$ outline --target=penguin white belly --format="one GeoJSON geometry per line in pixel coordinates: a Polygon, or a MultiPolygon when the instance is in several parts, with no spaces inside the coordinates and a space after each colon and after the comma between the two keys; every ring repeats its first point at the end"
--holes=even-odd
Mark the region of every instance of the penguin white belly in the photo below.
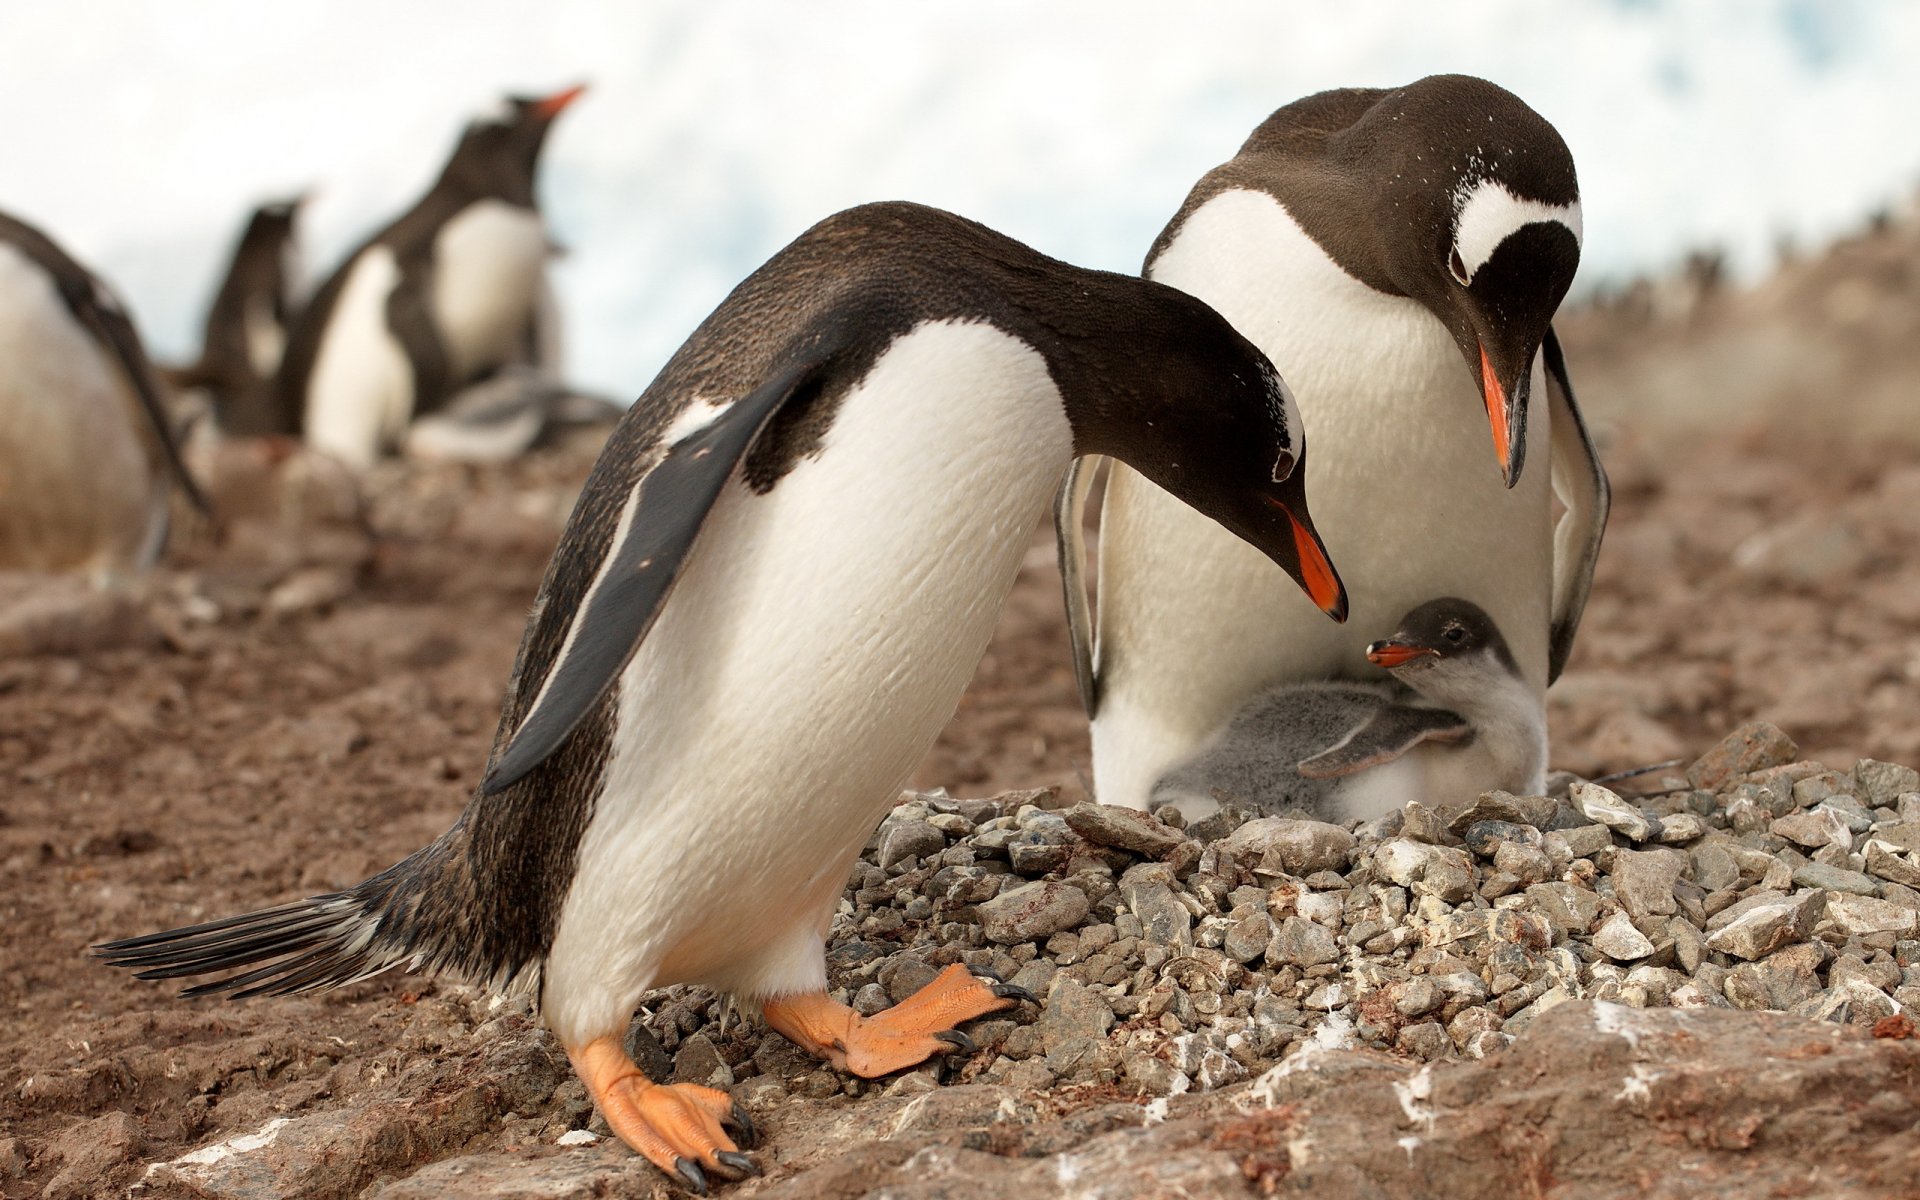
{"type": "Polygon", "coordinates": [[[117,570],[145,566],[157,551],[165,528],[168,484],[157,468],[138,401],[118,365],[71,313],[47,273],[14,247],[0,243],[0,568],[117,570]]]}
{"type": "Polygon", "coordinates": [[[435,238],[432,310],[457,383],[486,368],[524,358],[523,341],[543,291],[548,242],[542,220],[536,211],[495,200],[483,200],[470,205],[444,224],[435,238]]]}
{"type": "Polygon", "coordinates": [[[623,1028],[642,991],[674,982],[702,982],[752,999],[824,987],[823,938],[853,859],[954,710],[984,651],[1029,539],[1072,455],[1064,406],[1041,357],[1023,343],[983,324],[926,323],[896,341],[843,401],[818,453],[804,459],[763,496],[732,480],[721,495],[658,622],[619,680],[619,711],[606,776],[546,965],[544,1013],[567,1044],[623,1028]]]}
{"type": "Polygon", "coordinates": [[[377,244],[358,255],[329,316],[313,363],[306,401],[305,437],[314,447],[355,466],[370,467],[404,432],[414,410],[414,375],[408,357],[388,325],[387,302],[402,276],[391,249],[377,244]]]}
{"type": "MultiPolygon", "coordinates": [[[[1366,643],[1390,633],[1403,613],[1426,601],[1451,594],[1480,604],[1498,623],[1536,696],[1544,694],[1552,562],[1548,471],[1549,405],[1532,402],[1527,431],[1529,468],[1511,491],[1502,485],[1480,396],[1449,333],[1415,301],[1376,293],[1341,271],[1270,195],[1229,190],[1197,209],[1154,266],[1152,277],[1205,299],[1275,361],[1297,398],[1307,434],[1307,492],[1318,527],[1349,591],[1351,610],[1344,626],[1326,620],[1270,561],[1133,472],[1115,464],[1103,511],[1098,600],[1101,707],[1092,728],[1096,790],[1104,803],[1145,807],[1153,780],[1196,747],[1256,690],[1278,681],[1378,675],[1363,659],[1366,643]]],[[[1536,360],[1532,396],[1545,397],[1542,365],[1536,360]]]]}

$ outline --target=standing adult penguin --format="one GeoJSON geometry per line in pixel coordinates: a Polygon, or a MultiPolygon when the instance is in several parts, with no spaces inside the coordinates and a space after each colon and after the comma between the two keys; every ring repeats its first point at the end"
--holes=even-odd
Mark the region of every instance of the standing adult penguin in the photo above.
{"type": "Polygon", "coordinates": [[[1062,494],[1058,520],[1078,674],[1092,723],[1095,792],[1104,803],[1145,807],[1153,781],[1208,738],[1251,694],[1279,682],[1366,677],[1366,636],[1432,596],[1456,596],[1480,605],[1504,633],[1537,704],[1565,664],[1588,591],[1610,498],[1605,477],[1584,427],[1550,321],[1577,267],[1583,225],[1573,159],[1554,128],[1511,93],[1477,78],[1437,75],[1398,89],[1350,89],[1314,95],[1274,112],[1231,160],[1204,177],[1149,252],[1145,274],[1203,298],[1286,369],[1316,451],[1309,484],[1327,542],[1339,555],[1356,604],[1348,627],[1307,620],[1264,561],[1190,513],[1137,472],[1115,465],[1101,516],[1097,638],[1082,583],[1081,516],[1092,472],[1084,462],[1062,494]],[[1553,495],[1567,507],[1555,530],[1553,495]]]}
{"type": "Polygon", "coordinates": [[[177,483],[203,511],[205,503],[180,459],[157,375],[123,306],[108,287],[38,229],[0,212],[0,569],[87,570],[103,577],[146,568],[166,544],[170,491],[177,483]]]}
{"type": "Polygon", "coordinates": [[[951,1027],[1023,996],[954,965],[902,1005],[870,1018],[828,998],[823,939],[853,860],[951,714],[982,654],[1036,524],[1075,454],[1112,454],[1250,541],[1336,615],[1346,599],[1307,512],[1299,467],[1305,452],[1286,390],[1264,356],[1200,301],[1167,286],[1063,265],[974,223],[918,205],[891,202],[849,210],[814,227],[753,274],[701,325],[622,420],[589,477],[533,607],[484,782],[452,830],[402,863],[354,888],[263,912],[111,944],[101,953],[154,979],[250,968],[191,990],[249,995],[330,987],[404,963],[532,992],[614,1131],[657,1165],[703,1189],[705,1174],[751,1170],[721,1123],[740,1116],[723,1092],[645,1080],[621,1046],[641,995],[669,983],[703,983],[758,1006],[772,1028],[841,1068],[877,1077],[969,1043],[951,1027]]]}
{"type": "Polygon", "coordinates": [[[280,407],[274,381],[287,341],[295,267],[295,224],[302,197],[262,204],[253,211],[232,256],[226,274],[207,312],[200,357],[194,364],[167,373],[175,387],[205,391],[218,429],[232,436],[298,435],[298,413],[280,407]]]}
{"type": "Polygon", "coordinates": [[[435,184],[413,208],[357,248],[315,295],[294,326],[277,380],[278,404],[295,415],[309,443],[354,465],[367,465],[396,448],[414,419],[438,409],[452,394],[512,364],[542,362],[552,320],[544,270],[552,249],[533,191],[538,158],[553,121],[585,90],[576,86],[543,98],[510,98],[503,112],[469,124],[435,184]]]}

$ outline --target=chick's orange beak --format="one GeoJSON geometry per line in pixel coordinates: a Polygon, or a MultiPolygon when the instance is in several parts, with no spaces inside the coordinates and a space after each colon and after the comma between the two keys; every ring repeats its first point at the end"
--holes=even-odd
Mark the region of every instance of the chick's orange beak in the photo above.
{"type": "Polygon", "coordinates": [[[1370,644],[1365,655],[1372,664],[1391,670],[1421,657],[1435,656],[1437,652],[1430,648],[1391,640],[1384,640],[1370,644]]]}

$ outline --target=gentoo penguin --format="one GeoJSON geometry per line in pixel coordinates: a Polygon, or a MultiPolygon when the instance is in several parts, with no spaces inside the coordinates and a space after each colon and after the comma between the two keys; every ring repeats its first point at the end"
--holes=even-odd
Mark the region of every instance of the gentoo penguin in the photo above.
{"type": "Polygon", "coordinates": [[[298,416],[304,437],[316,448],[363,467],[397,447],[413,419],[438,409],[452,394],[513,363],[541,363],[551,320],[544,270],[552,248],[535,199],[534,178],[539,155],[553,120],[585,90],[577,86],[541,99],[512,98],[501,113],[469,124],[437,181],[418,204],[355,250],[313,298],[296,322],[277,378],[278,404],[298,416]]]}
{"type": "Polygon", "coordinates": [[[968,1043],[951,1028],[1020,996],[955,964],[895,1009],[867,1018],[828,998],[823,942],[852,861],[952,712],[987,643],[1028,541],[1074,454],[1112,454],[1254,543],[1330,611],[1344,605],[1343,589],[1308,516],[1299,468],[1305,454],[1288,393],[1264,356],[1200,301],[1167,286],[1060,264],[970,221],[913,204],[857,207],[818,224],[749,277],[695,332],[615,429],[586,484],[532,609],[485,778],[453,830],[358,887],[254,914],[110,944],[101,953],[154,979],[248,968],[189,992],[288,993],[360,979],[401,963],[531,992],[614,1131],[653,1162],[702,1189],[706,1171],[731,1177],[752,1168],[721,1124],[740,1115],[723,1092],[645,1080],[621,1046],[641,995],[669,983],[702,983],[758,1006],[769,1026],[841,1069],[876,1077],[968,1043]]]}
{"type": "Polygon", "coordinates": [[[252,212],[206,316],[201,354],[195,363],[167,373],[175,388],[205,391],[217,426],[231,436],[298,435],[297,413],[279,408],[273,382],[286,344],[295,269],[295,223],[302,198],[265,203],[252,212]]]}
{"type": "Polygon", "coordinates": [[[1403,618],[1394,634],[1367,647],[1367,660],[1391,672],[1400,684],[1330,681],[1276,685],[1247,702],[1208,745],[1155,782],[1150,807],[1177,806],[1190,820],[1204,817],[1226,802],[1271,813],[1298,806],[1327,821],[1369,820],[1416,800],[1430,804],[1466,803],[1488,789],[1523,790],[1546,769],[1546,727],[1537,701],[1493,620],[1474,604],[1454,597],[1423,603],[1403,618]]]}
{"type": "Polygon", "coordinates": [[[128,314],[109,288],[36,228],[0,212],[0,569],[87,570],[104,579],[151,565],[165,544],[171,488],[177,484],[204,511],[205,503],[180,459],[157,376],[128,314]]]}
{"type": "Polygon", "coordinates": [[[1556,130],[1515,96],[1481,79],[1438,75],[1395,90],[1355,89],[1316,94],[1273,113],[1232,160],[1204,176],[1149,253],[1145,274],[1203,298],[1285,368],[1316,451],[1309,486],[1326,540],[1341,562],[1356,605],[1345,629],[1327,624],[1288,596],[1263,561],[1123,466],[1112,470],[1101,519],[1096,639],[1083,589],[1080,515],[1091,474],[1085,463],[1063,494],[1058,518],[1078,672],[1091,718],[1095,792],[1104,803],[1144,807],[1153,781],[1202,742],[1257,690],[1281,682],[1365,677],[1365,636],[1426,599],[1449,594],[1475,602],[1496,620],[1538,704],[1566,661],[1589,586],[1608,507],[1608,485],[1582,421],[1550,321],[1574,274],[1581,246],[1581,210],[1573,160],[1556,130]],[[1566,508],[1554,527],[1554,495],[1566,508]]]}

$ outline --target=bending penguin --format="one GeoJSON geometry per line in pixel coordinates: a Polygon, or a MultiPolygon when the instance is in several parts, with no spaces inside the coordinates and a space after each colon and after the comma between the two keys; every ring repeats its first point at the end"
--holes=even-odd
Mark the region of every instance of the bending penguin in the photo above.
{"type": "Polygon", "coordinates": [[[1103,802],[1144,808],[1154,780],[1209,737],[1252,693],[1279,682],[1365,677],[1366,636],[1432,596],[1461,596],[1492,615],[1537,703],[1565,664],[1589,588],[1609,502],[1606,478],[1585,430],[1550,322],[1578,264],[1583,221],[1573,160],[1556,130],[1515,96],[1481,79],[1439,75],[1396,89],[1322,92],[1280,109],[1258,128],[1235,157],[1203,178],[1151,249],[1145,274],[1203,298],[1286,369],[1316,451],[1308,483],[1327,543],[1337,552],[1357,605],[1346,628],[1330,626],[1285,594],[1268,565],[1124,465],[1113,468],[1102,509],[1096,632],[1085,595],[1081,520],[1092,472],[1084,463],[1062,496],[1058,519],[1078,675],[1092,722],[1094,789],[1103,802]],[[1554,496],[1566,509],[1555,526],[1554,496]]]}
{"type": "Polygon", "coordinates": [[[398,447],[412,422],[444,405],[458,391],[516,363],[549,367],[555,320],[544,270],[552,249],[534,194],[534,175],[551,124],[585,89],[577,86],[540,99],[512,98],[501,114],[469,124],[435,184],[414,207],[357,248],[317,292],[296,322],[277,377],[277,402],[313,446],[355,465],[367,465],[398,447]]]}
{"type": "Polygon", "coordinates": [[[1333,823],[1372,819],[1414,801],[1445,804],[1468,801],[1489,789],[1521,790],[1545,771],[1547,733],[1542,713],[1496,625],[1480,608],[1462,599],[1444,598],[1420,606],[1404,616],[1392,637],[1369,644],[1367,658],[1403,685],[1341,681],[1280,685],[1259,693],[1236,713],[1210,744],[1166,773],[1153,786],[1150,808],[1173,805],[1191,820],[1204,817],[1226,803],[1273,813],[1295,806],[1333,823]]]}
{"type": "Polygon", "coordinates": [[[178,485],[202,512],[207,507],[179,455],[159,379],[128,314],[109,288],[38,229],[0,212],[0,569],[83,570],[104,578],[149,567],[166,544],[171,490],[178,485]]]}
{"type": "Polygon", "coordinates": [[[279,406],[274,381],[287,340],[295,266],[295,224],[302,198],[264,203],[251,214],[206,316],[201,353],[196,363],[167,373],[175,388],[200,390],[206,394],[216,426],[228,436],[298,435],[298,415],[279,406]]]}
{"type": "Polygon", "coordinates": [[[1028,541],[1074,454],[1112,454],[1249,540],[1335,612],[1345,596],[1315,532],[1300,481],[1305,451],[1285,388],[1263,355],[1202,303],[1170,287],[1064,265],[960,217],[905,203],[851,209],[812,228],[747,279],[693,334],[621,422],[591,473],[533,607],[484,781],[451,831],[398,865],[349,890],[241,917],[110,944],[101,953],[151,979],[240,970],[189,992],[287,993],[346,983],[403,964],[531,992],[613,1129],[636,1150],[693,1186],[753,1169],[722,1125],[743,1120],[723,1092],[646,1080],[621,1047],[641,995],[669,983],[702,983],[758,1006],[769,1026],[840,1068],[875,1077],[968,1044],[952,1027],[1023,997],[956,964],[898,1007],[868,1018],[828,999],[823,939],[852,861],[952,712],[987,643],[1028,541]]]}

